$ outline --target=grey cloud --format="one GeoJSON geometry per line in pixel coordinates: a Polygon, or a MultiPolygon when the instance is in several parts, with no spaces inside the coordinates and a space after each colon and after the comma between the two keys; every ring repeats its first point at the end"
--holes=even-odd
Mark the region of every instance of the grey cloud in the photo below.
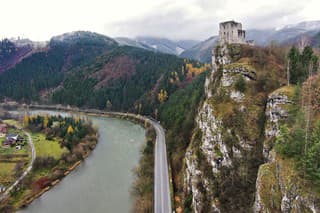
{"type": "MultiPolygon", "coordinates": [[[[199,0],[192,5],[179,5],[179,7],[171,7],[170,3],[162,4],[149,13],[137,18],[120,22],[105,25],[105,31],[112,31],[119,36],[135,37],[138,36],[146,36],[165,37],[173,39],[205,39],[213,35],[216,35],[218,30],[218,23],[221,21],[225,21],[224,17],[219,17],[216,11],[228,11],[232,16],[232,12],[242,8],[226,8],[226,5],[232,5],[232,0],[199,0]],[[193,16],[188,13],[189,9],[193,7],[201,11],[201,16],[193,16]]],[[[285,24],[298,22],[297,21],[301,18],[296,15],[303,6],[303,3],[291,3],[293,2],[288,0],[278,1],[281,2],[271,6],[265,6],[262,2],[256,11],[249,13],[244,12],[242,13],[236,13],[238,17],[234,17],[235,19],[243,22],[245,28],[265,28],[278,27],[285,24]]],[[[252,3],[257,3],[258,1],[247,0],[242,3],[249,8],[252,3]]]]}

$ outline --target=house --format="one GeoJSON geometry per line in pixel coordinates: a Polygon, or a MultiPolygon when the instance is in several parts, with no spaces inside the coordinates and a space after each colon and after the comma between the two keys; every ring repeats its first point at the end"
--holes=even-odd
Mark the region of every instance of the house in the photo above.
{"type": "Polygon", "coordinates": [[[6,136],[6,140],[17,141],[18,141],[20,137],[19,138],[19,134],[9,134],[6,136]]]}
{"type": "Polygon", "coordinates": [[[20,134],[9,134],[5,136],[7,137],[6,138],[4,142],[3,141],[3,145],[15,145],[18,143],[16,142],[21,142],[23,139],[18,135],[20,134]]]}

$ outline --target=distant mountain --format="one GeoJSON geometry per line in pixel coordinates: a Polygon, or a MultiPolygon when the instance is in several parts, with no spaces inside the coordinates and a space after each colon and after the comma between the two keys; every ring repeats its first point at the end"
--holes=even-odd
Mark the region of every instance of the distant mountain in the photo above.
{"type": "Polygon", "coordinates": [[[295,24],[287,25],[281,28],[275,29],[277,28],[273,29],[257,30],[258,29],[247,30],[247,36],[246,34],[247,39],[251,40],[255,40],[256,45],[268,45],[270,42],[275,41],[281,44],[282,43],[286,44],[297,39],[294,39],[302,35],[309,37],[313,37],[316,33],[320,31],[320,21],[308,21],[304,22],[301,22],[297,24],[295,24]]]}
{"type": "Polygon", "coordinates": [[[320,32],[319,32],[311,38],[311,42],[312,46],[317,47],[319,48],[320,46],[320,32]]]}
{"type": "Polygon", "coordinates": [[[185,50],[190,48],[199,42],[200,41],[190,40],[185,40],[175,41],[164,38],[146,37],[138,37],[135,39],[139,42],[152,48],[159,52],[177,55],[179,55],[185,50]]]}
{"type": "Polygon", "coordinates": [[[76,31],[74,32],[66,33],[61,35],[52,37],[48,45],[49,48],[54,50],[58,49],[63,52],[63,60],[64,60],[63,64],[62,71],[68,70],[75,66],[88,63],[96,57],[100,55],[109,51],[118,46],[118,43],[113,39],[104,35],[96,33],[85,31],[76,31]]]}
{"type": "Polygon", "coordinates": [[[73,31],[75,32],[71,32],[56,36],[52,37],[51,41],[49,42],[54,43],[61,43],[69,45],[80,43],[84,45],[96,45],[100,44],[105,45],[116,45],[117,43],[115,40],[107,36],[92,32],[88,31],[73,31]]]}
{"type": "Polygon", "coordinates": [[[266,29],[262,30],[258,29],[248,29],[250,30],[246,30],[246,36],[247,40],[254,40],[254,43],[257,45],[264,46],[270,43],[270,37],[272,37],[274,35],[275,31],[274,29],[266,29]]]}
{"type": "Polygon", "coordinates": [[[116,38],[115,39],[121,47],[122,46],[130,46],[144,49],[152,51],[156,51],[157,50],[152,47],[143,43],[142,43],[135,39],[132,39],[124,37],[118,37],[116,38]]]}
{"type": "Polygon", "coordinates": [[[184,51],[180,54],[180,57],[184,58],[188,58],[204,62],[210,63],[211,61],[211,56],[213,48],[217,45],[218,40],[218,36],[214,36],[204,41],[197,44],[191,48],[184,51]]]}
{"type": "Polygon", "coordinates": [[[315,20],[317,21],[307,21],[301,22],[297,24],[293,24],[284,26],[284,27],[279,29],[279,30],[292,29],[300,29],[305,31],[309,31],[318,30],[320,29],[320,20],[315,20]]]}
{"type": "Polygon", "coordinates": [[[34,49],[38,49],[45,48],[47,46],[48,42],[44,41],[45,42],[32,41],[28,39],[24,38],[24,39],[17,38],[19,39],[13,38],[9,40],[14,43],[17,47],[21,47],[28,46],[32,47],[34,49]]]}

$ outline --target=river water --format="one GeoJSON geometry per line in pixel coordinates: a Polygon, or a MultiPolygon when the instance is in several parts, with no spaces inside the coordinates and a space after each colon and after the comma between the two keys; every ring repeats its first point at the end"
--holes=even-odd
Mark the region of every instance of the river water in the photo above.
{"type": "Polygon", "coordinates": [[[115,118],[95,117],[89,116],[95,126],[98,127],[100,136],[98,145],[88,158],[58,184],[49,191],[44,194],[25,209],[18,211],[24,213],[83,213],[130,212],[132,201],[130,198],[130,191],[133,178],[133,168],[138,165],[141,148],[145,140],[145,132],[142,127],[133,123],[115,118]]]}

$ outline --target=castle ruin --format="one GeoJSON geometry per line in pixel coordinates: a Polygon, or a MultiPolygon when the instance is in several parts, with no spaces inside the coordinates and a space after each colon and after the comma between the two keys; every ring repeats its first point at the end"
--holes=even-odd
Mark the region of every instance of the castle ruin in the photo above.
{"type": "Polygon", "coordinates": [[[219,24],[219,32],[220,44],[246,44],[253,45],[253,41],[246,41],[246,31],[242,29],[242,24],[234,21],[226,21],[228,22],[223,22],[219,24]]]}

